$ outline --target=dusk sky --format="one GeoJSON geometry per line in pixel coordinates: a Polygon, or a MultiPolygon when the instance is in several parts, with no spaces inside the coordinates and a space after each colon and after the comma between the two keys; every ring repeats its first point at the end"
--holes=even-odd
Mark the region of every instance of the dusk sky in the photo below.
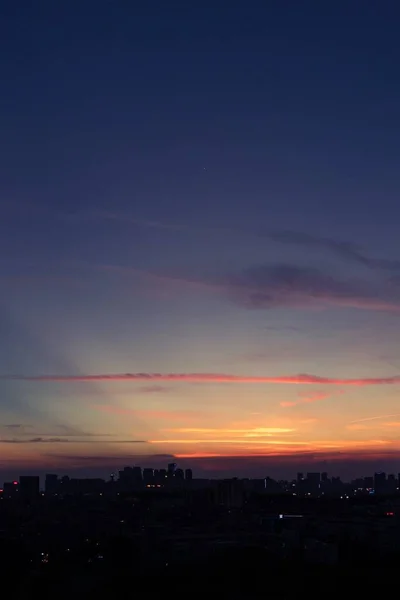
{"type": "Polygon", "coordinates": [[[115,0],[3,1],[0,8],[0,472],[4,475],[35,471],[106,473],[128,464],[163,466],[171,459],[201,475],[287,476],[299,470],[323,470],[342,475],[369,474],[372,468],[400,472],[400,174],[400,7],[396,2],[348,1],[132,2],[115,0]]]}

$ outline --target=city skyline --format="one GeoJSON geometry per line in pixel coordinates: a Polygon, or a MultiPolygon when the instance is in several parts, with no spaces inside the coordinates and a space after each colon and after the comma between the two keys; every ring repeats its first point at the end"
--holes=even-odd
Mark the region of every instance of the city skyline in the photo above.
{"type": "Polygon", "coordinates": [[[353,473],[400,472],[400,245],[398,237],[399,88],[396,75],[400,49],[397,30],[398,6],[369,11],[356,1],[350,6],[288,3],[244,8],[243,3],[177,10],[158,1],[153,9],[100,1],[79,6],[8,4],[0,9],[5,27],[0,40],[1,92],[0,279],[2,288],[0,326],[0,478],[16,472],[99,474],[123,464],[160,465],[174,460],[204,476],[284,476],[295,471],[330,471],[347,478],[353,473]]]}

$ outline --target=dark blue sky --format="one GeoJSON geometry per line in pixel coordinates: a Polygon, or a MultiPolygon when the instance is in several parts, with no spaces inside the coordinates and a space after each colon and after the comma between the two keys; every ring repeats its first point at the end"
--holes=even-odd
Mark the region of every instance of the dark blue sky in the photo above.
{"type": "Polygon", "coordinates": [[[0,5],[0,275],[2,286],[0,313],[0,362],[2,374],[0,401],[0,444],[4,445],[3,462],[16,468],[94,468],[105,454],[117,465],[128,456],[171,455],[230,472],[236,456],[251,456],[277,458],[276,468],[301,460],[327,460],[376,461],[386,469],[397,456],[400,418],[396,416],[399,337],[400,286],[399,202],[400,106],[400,7],[394,2],[229,2],[133,2],[111,1],[30,2],[12,0],[0,5]],[[10,376],[63,378],[67,381],[9,380],[10,376]],[[186,377],[193,372],[212,376],[197,384],[186,377]],[[114,375],[132,373],[132,379],[116,381],[114,375]],[[298,373],[308,373],[306,386],[299,382],[298,373]],[[247,382],[249,375],[264,378],[262,383],[247,382]],[[140,374],[160,373],[146,381],[140,374]],[[231,377],[244,378],[239,386],[231,377]]]}

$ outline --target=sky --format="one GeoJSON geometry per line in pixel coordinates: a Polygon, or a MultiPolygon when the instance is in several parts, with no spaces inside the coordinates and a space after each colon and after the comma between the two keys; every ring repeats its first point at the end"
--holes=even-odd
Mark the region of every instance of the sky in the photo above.
{"type": "Polygon", "coordinates": [[[400,469],[400,246],[399,235],[400,81],[398,76],[400,7],[396,3],[295,1],[203,2],[44,1],[6,0],[0,6],[0,472],[6,478],[26,472],[105,474],[129,464],[159,467],[172,460],[202,476],[293,476],[299,470],[324,470],[347,477],[400,469]]]}

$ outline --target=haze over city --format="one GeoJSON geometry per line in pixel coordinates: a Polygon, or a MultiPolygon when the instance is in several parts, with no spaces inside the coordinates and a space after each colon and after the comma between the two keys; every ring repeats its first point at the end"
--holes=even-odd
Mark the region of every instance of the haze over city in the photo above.
{"type": "Polygon", "coordinates": [[[362,3],[255,2],[244,12],[242,2],[225,3],[126,3],[102,1],[75,3],[43,2],[33,10],[28,3],[5,2],[0,9],[0,132],[0,282],[0,474],[58,472],[103,475],[126,464],[160,467],[174,460],[203,476],[291,476],[299,470],[326,471],[346,477],[382,471],[398,473],[400,442],[400,366],[399,119],[399,9],[393,2],[376,11],[362,3]]]}

